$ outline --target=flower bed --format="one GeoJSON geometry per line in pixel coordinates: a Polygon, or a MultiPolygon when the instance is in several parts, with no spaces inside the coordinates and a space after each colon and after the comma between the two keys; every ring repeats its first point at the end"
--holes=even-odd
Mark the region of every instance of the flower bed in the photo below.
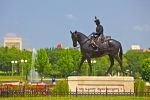
{"type": "Polygon", "coordinates": [[[6,84],[4,85],[0,85],[0,97],[7,96],[7,97],[12,96],[46,96],[51,95],[51,90],[53,87],[53,85],[43,84],[32,84],[20,85],[6,84]]]}

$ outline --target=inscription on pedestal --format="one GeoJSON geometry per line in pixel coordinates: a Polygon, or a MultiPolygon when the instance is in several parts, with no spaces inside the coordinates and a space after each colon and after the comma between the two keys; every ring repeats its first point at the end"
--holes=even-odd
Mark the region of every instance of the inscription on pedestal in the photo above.
{"type": "Polygon", "coordinates": [[[132,77],[121,77],[117,76],[113,77],[103,76],[70,76],[69,78],[68,76],[68,81],[69,87],[71,91],[72,92],[76,92],[74,91],[78,90],[78,92],[107,92],[105,91],[110,92],[134,92],[134,78],[132,77]]]}

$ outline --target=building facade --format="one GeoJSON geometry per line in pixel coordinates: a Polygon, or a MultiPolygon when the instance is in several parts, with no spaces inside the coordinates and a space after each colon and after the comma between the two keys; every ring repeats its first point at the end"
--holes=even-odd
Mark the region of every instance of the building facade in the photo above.
{"type": "Polygon", "coordinates": [[[5,37],[4,40],[4,47],[9,47],[7,48],[15,47],[20,50],[22,50],[22,38],[18,37],[5,37]]]}
{"type": "Polygon", "coordinates": [[[140,45],[136,44],[132,45],[131,46],[131,50],[140,50],[141,49],[140,45]]]}

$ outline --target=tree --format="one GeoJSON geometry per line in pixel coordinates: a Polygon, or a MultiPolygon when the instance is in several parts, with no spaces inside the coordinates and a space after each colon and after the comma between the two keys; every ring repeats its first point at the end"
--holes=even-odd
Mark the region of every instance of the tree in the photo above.
{"type": "Polygon", "coordinates": [[[96,73],[95,75],[101,76],[102,74],[102,76],[105,75],[106,72],[108,68],[110,61],[109,63],[109,59],[108,56],[104,56],[96,59],[96,63],[95,66],[92,66],[96,68],[94,69],[96,73]]]}
{"type": "Polygon", "coordinates": [[[50,74],[51,65],[49,61],[49,59],[45,49],[39,49],[37,52],[37,58],[35,62],[35,67],[36,67],[39,74],[41,78],[41,82],[43,80],[43,76],[46,74],[50,74]]]}
{"type": "Polygon", "coordinates": [[[69,52],[69,49],[62,49],[61,52],[62,53],[58,56],[60,56],[58,60],[57,61],[56,65],[59,67],[59,71],[60,71],[62,76],[65,77],[67,76],[74,71],[75,67],[74,69],[73,60],[73,59],[70,53],[72,52],[69,52]]]}
{"type": "Polygon", "coordinates": [[[47,47],[46,51],[49,58],[49,62],[51,62],[51,68],[50,75],[54,77],[60,76],[61,73],[59,69],[59,66],[56,64],[59,58],[60,58],[61,52],[63,49],[51,48],[48,49],[47,47]]]}
{"type": "Polygon", "coordinates": [[[72,73],[76,71],[79,64],[81,55],[79,50],[78,49],[70,48],[65,49],[63,48],[52,48],[48,49],[48,48],[46,49],[49,59],[49,60],[51,63],[52,64],[51,67],[52,68],[50,73],[52,77],[53,76],[57,76],[55,77],[67,76],[72,74],[74,74],[72,73]]]}
{"type": "MultiPolygon", "coordinates": [[[[5,72],[7,72],[5,73],[11,72],[11,66],[12,68],[11,63],[12,60],[16,60],[19,61],[20,59],[20,50],[14,47],[10,48],[6,47],[1,47],[0,50],[0,56],[1,54],[0,59],[0,69],[5,72]]],[[[16,65],[15,63],[15,66],[17,70],[17,74],[19,74],[19,68],[18,64],[19,66],[18,62],[16,65]]]]}
{"type": "Polygon", "coordinates": [[[143,67],[142,72],[142,77],[145,81],[149,81],[150,83],[150,58],[148,58],[143,61],[142,69],[143,67]]]}
{"type": "Polygon", "coordinates": [[[125,56],[127,60],[127,62],[129,66],[130,70],[132,73],[132,74],[135,78],[139,78],[141,76],[142,68],[142,63],[145,58],[147,58],[148,54],[150,57],[150,52],[149,54],[138,50],[129,50],[125,55],[125,56]]]}

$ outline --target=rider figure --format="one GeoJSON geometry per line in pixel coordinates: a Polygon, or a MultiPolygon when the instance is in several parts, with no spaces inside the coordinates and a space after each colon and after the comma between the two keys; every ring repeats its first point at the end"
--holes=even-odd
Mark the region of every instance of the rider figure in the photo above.
{"type": "Polygon", "coordinates": [[[95,21],[94,21],[96,25],[96,32],[91,33],[94,35],[90,38],[93,38],[91,40],[91,44],[93,48],[98,49],[98,47],[95,42],[95,40],[96,40],[100,37],[101,37],[101,41],[103,44],[104,41],[103,28],[102,24],[101,26],[100,23],[99,19],[97,19],[96,15],[95,17],[95,21]],[[94,37],[94,41],[93,39],[94,37]]]}

